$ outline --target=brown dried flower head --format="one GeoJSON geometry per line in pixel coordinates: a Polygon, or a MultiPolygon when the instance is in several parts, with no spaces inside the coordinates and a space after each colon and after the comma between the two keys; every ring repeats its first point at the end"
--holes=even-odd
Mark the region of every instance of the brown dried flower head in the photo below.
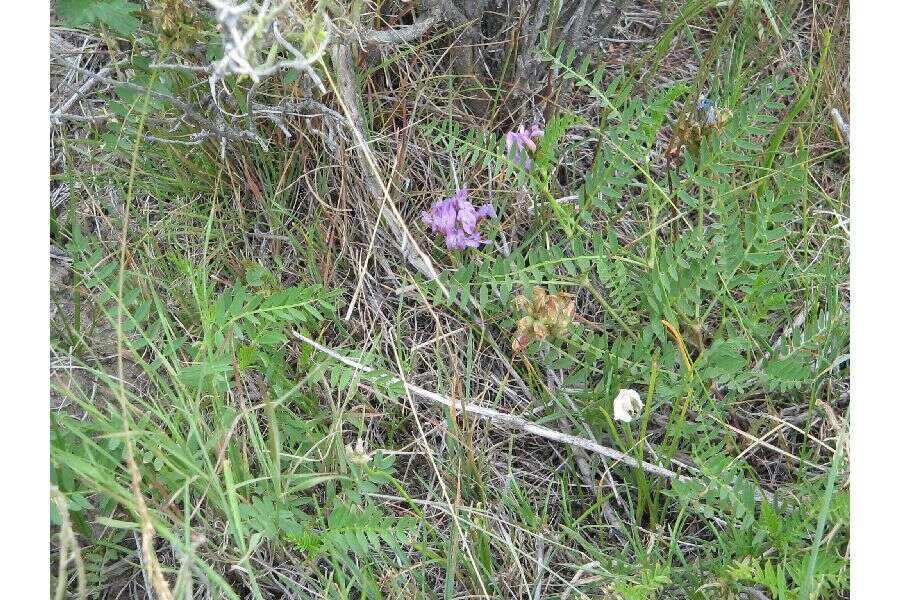
{"type": "Polygon", "coordinates": [[[193,4],[182,0],[156,0],[150,3],[149,12],[154,26],[164,45],[177,52],[186,52],[196,45],[199,39],[202,25],[197,11],[193,4]]]}
{"type": "Polygon", "coordinates": [[[532,298],[530,299],[523,295],[516,296],[513,301],[514,305],[521,311],[526,314],[517,321],[517,332],[512,344],[513,350],[520,353],[535,339],[543,341],[553,337],[561,337],[566,334],[575,316],[575,300],[573,295],[562,292],[555,294],[549,294],[542,288],[537,286],[532,289],[532,298]]]}
{"type": "Polygon", "coordinates": [[[731,111],[723,107],[719,107],[708,98],[702,97],[697,102],[695,106],[679,119],[674,129],[674,135],[666,152],[666,159],[672,162],[679,162],[684,146],[688,149],[694,157],[698,156],[702,140],[721,134],[724,128],[732,117],[731,111]]]}

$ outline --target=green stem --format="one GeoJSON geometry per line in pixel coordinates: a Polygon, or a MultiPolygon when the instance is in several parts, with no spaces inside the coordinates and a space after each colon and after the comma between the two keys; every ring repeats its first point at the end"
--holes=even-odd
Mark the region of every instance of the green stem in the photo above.
{"type": "Polygon", "coordinates": [[[583,285],[601,305],[627,333],[632,339],[637,340],[638,336],[622,318],[619,314],[603,297],[593,284],[587,278],[582,281],[583,285]]]}

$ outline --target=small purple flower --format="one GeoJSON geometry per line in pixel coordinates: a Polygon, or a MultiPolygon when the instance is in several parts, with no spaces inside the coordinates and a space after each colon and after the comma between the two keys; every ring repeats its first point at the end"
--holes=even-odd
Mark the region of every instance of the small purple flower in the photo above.
{"type": "Polygon", "coordinates": [[[462,188],[452,197],[435,203],[430,210],[422,212],[422,219],[425,224],[431,227],[432,232],[445,234],[447,247],[452,250],[463,250],[467,248],[476,248],[483,243],[487,243],[477,229],[478,222],[487,218],[496,218],[496,213],[492,205],[488,203],[476,210],[468,199],[468,188],[462,188]]]}
{"type": "Polygon", "coordinates": [[[473,205],[469,201],[459,202],[457,214],[457,220],[463,231],[467,234],[473,234],[476,230],[477,220],[476,211],[473,205]]]}
{"type": "Polygon", "coordinates": [[[455,230],[447,236],[446,241],[448,249],[453,250],[464,250],[468,248],[477,248],[481,244],[485,242],[482,238],[481,233],[476,231],[475,233],[470,235],[461,230],[455,230]]]}
{"type": "Polygon", "coordinates": [[[429,212],[422,212],[422,218],[425,223],[431,227],[433,232],[439,232],[446,235],[450,233],[455,227],[457,216],[457,202],[455,198],[451,198],[444,201],[436,203],[429,212]]]}
{"type": "Polygon", "coordinates": [[[532,164],[532,160],[526,149],[532,153],[536,151],[537,147],[535,140],[536,137],[543,136],[544,131],[535,125],[528,129],[520,124],[519,131],[511,130],[506,135],[506,146],[509,157],[516,162],[522,165],[525,170],[529,170],[532,164]]]}

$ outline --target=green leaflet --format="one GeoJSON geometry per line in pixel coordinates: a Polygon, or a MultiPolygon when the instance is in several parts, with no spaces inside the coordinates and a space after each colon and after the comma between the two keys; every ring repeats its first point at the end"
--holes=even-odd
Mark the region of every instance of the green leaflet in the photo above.
{"type": "Polygon", "coordinates": [[[140,21],[132,14],[142,8],[138,4],[125,0],[58,0],[57,13],[61,21],[68,25],[75,27],[81,27],[99,22],[107,26],[115,32],[128,37],[135,32],[140,25],[140,21]]]}

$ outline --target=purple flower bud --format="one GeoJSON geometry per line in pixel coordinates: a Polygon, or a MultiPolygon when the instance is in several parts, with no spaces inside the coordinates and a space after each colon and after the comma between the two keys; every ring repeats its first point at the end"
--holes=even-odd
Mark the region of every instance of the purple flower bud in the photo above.
{"type": "Polygon", "coordinates": [[[468,201],[468,189],[465,187],[461,188],[456,193],[452,198],[457,204],[464,201],[468,201]]]}
{"type": "Polygon", "coordinates": [[[477,248],[480,244],[484,242],[480,233],[476,231],[474,234],[468,235],[464,230],[455,230],[449,234],[446,241],[448,249],[453,250],[464,250],[468,248],[477,248]]]}
{"type": "Polygon", "coordinates": [[[460,230],[454,230],[446,235],[446,245],[449,250],[461,250],[465,249],[465,233],[460,230]]]}
{"type": "Polygon", "coordinates": [[[544,131],[536,125],[528,129],[521,124],[518,131],[512,130],[506,134],[506,146],[508,156],[515,162],[519,163],[526,171],[530,169],[532,162],[528,152],[534,153],[537,149],[535,138],[539,137],[544,135],[544,131]]]}

